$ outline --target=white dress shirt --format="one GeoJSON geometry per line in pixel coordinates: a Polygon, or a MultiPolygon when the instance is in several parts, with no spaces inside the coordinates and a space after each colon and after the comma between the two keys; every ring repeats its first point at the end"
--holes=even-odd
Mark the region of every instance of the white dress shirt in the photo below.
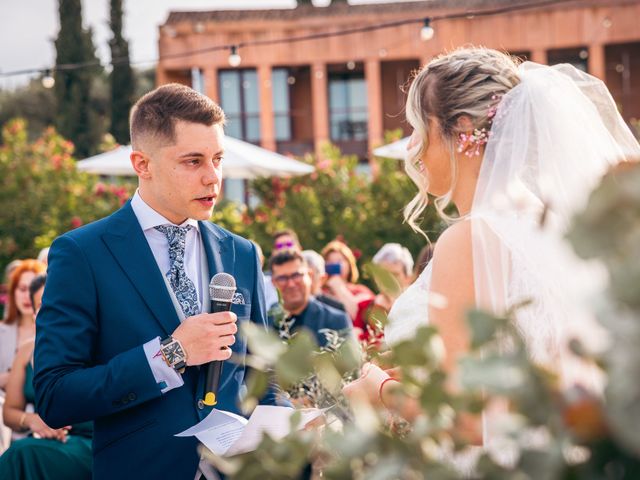
{"type": "MultiPolygon", "coordinates": [[[[137,190],[131,201],[131,206],[154,256],[161,273],[165,277],[170,268],[169,245],[166,236],[154,227],[161,225],[175,225],[157,212],[144,201],[137,190]]],[[[196,288],[200,311],[202,311],[202,300],[205,294],[202,276],[199,272],[201,250],[200,246],[201,242],[198,221],[191,219],[187,219],[187,220],[178,226],[192,225],[191,229],[187,232],[184,263],[187,276],[191,279],[196,288]]],[[[143,347],[155,379],[160,386],[163,394],[174,388],[182,386],[184,382],[180,374],[168,366],[160,353],[160,336],[143,345],[143,347]]]]}
{"type": "MultiPolygon", "coordinates": [[[[175,225],[152,208],[143,200],[137,190],[131,201],[131,206],[154,256],[161,273],[165,277],[170,268],[169,245],[166,236],[154,227],[161,225],[175,225]]],[[[203,255],[202,242],[198,222],[193,219],[188,219],[178,226],[183,227],[189,225],[193,226],[187,233],[185,241],[185,256],[184,260],[185,272],[195,285],[197,294],[199,311],[203,311],[203,301],[208,292],[208,286],[203,280],[200,270],[201,262],[207,260],[200,257],[203,255]]],[[[156,381],[159,385],[163,394],[184,384],[182,376],[172,368],[168,366],[160,353],[160,337],[156,337],[142,346],[156,381]]],[[[206,460],[201,460],[194,479],[199,479],[202,475],[208,480],[216,480],[220,477],[206,460]]],[[[183,314],[178,316],[183,319],[183,314]]]]}

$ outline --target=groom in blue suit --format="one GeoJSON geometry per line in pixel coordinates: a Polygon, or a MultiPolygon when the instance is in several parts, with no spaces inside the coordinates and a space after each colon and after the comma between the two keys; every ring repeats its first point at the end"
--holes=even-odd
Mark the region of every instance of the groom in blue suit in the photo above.
{"type": "MultiPolygon", "coordinates": [[[[213,101],[187,87],[171,83],[148,93],[137,102],[131,113],[132,164],[139,179],[139,187],[131,201],[113,215],[58,237],[50,249],[47,285],[37,323],[34,380],[38,413],[52,429],[93,419],[95,426],[93,445],[95,478],[169,478],[180,479],[213,478],[198,456],[196,439],[173,436],[203,419],[212,409],[203,402],[206,362],[236,358],[224,363],[216,408],[239,413],[238,402],[244,388],[246,343],[236,335],[238,325],[249,321],[267,327],[262,279],[257,254],[252,243],[208,222],[221,189],[224,137],[224,113],[213,101]],[[238,285],[231,312],[210,313],[208,280],[218,272],[230,273],[238,285]]],[[[275,396],[271,390],[262,403],[275,404],[275,396]]]]}

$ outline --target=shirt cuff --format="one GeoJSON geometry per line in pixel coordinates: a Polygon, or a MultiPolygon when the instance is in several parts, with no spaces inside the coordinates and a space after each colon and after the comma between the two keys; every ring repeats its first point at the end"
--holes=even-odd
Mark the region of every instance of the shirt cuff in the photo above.
{"type": "Polygon", "coordinates": [[[175,388],[182,386],[184,383],[182,376],[165,362],[160,351],[160,336],[144,344],[143,348],[153,375],[163,394],[175,388]]]}

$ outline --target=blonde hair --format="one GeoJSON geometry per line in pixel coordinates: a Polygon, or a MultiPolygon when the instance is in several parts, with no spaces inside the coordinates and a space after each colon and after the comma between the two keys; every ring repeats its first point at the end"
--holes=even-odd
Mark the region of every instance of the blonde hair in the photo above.
{"type": "Polygon", "coordinates": [[[457,159],[455,149],[460,134],[465,132],[457,122],[463,116],[469,119],[472,129],[485,129],[489,131],[491,126],[489,110],[497,105],[498,99],[519,83],[517,60],[502,52],[481,47],[465,47],[436,57],[418,72],[409,89],[406,107],[407,120],[421,139],[418,145],[409,151],[405,161],[405,170],[418,188],[418,193],[404,209],[405,220],[413,230],[427,236],[418,226],[419,217],[428,204],[428,179],[417,167],[426,149],[430,122],[436,121],[442,138],[450,151],[451,173],[452,182],[447,193],[435,199],[434,204],[440,216],[449,223],[455,222],[456,218],[446,215],[444,210],[451,201],[457,175],[457,159]]]}

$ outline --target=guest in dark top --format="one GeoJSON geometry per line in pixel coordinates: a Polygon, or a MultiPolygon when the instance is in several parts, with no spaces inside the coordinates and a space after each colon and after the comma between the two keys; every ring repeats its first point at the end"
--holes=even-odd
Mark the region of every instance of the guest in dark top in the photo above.
{"type": "Polygon", "coordinates": [[[350,319],[345,312],[333,308],[316,300],[311,294],[311,280],[307,263],[299,251],[291,250],[277,252],[270,260],[270,265],[273,283],[280,292],[283,302],[283,306],[288,315],[277,327],[282,338],[288,338],[301,328],[306,328],[312,332],[321,347],[326,346],[329,338],[328,330],[337,331],[343,338],[352,334],[352,327],[350,319]]]}
{"type": "MultiPolygon", "coordinates": [[[[65,479],[90,480],[92,475],[92,444],[93,422],[87,422],[56,429],[49,427],[38,414],[27,410],[27,405],[35,403],[35,394],[33,386],[33,342],[21,346],[16,355],[7,386],[6,400],[3,411],[5,424],[17,432],[28,433],[27,437],[13,442],[10,447],[0,458],[0,478],[8,480],[50,480],[65,479]]],[[[35,276],[30,285],[29,294],[33,309],[37,313],[41,304],[46,275],[35,276]]]]}

